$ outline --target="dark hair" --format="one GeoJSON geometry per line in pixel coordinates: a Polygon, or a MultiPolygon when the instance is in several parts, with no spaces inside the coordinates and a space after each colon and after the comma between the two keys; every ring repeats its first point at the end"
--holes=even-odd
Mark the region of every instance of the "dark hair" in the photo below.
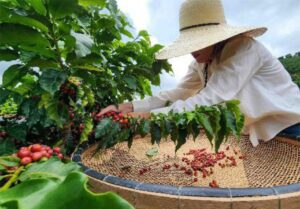
{"type": "Polygon", "coordinates": [[[219,64],[221,60],[221,58],[222,52],[226,45],[230,40],[238,38],[242,36],[246,36],[244,34],[240,34],[220,42],[214,45],[214,47],[211,58],[213,59],[211,60],[216,59],[216,63],[219,64]]]}
{"type": "Polygon", "coordinates": [[[213,59],[211,60],[216,59],[216,62],[219,63],[220,61],[221,55],[224,48],[226,44],[230,39],[226,39],[226,40],[220,42],[214,45],[214,47],[211,58],[213,59]]]}

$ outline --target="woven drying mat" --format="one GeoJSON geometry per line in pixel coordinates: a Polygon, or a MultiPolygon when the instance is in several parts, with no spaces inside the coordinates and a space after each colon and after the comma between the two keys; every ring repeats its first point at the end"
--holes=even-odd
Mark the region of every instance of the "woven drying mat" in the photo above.
{"type": "Polygon", "coordinates": [[[121,143],[112,148],[95,154],[96,145],[91,147],[83,153],[82,158],[83,164],[97,171],[106,175],[118,176],[122,178],[142,182],[156,184],[164,184],[176,186],[202,186],[206,187],[214,180],[217,182],[218,186],[226,188],[269,187],[273,186],[286,185],[300,182],[300,145],[288,143],[284,140],[280,140],[274,139],[268,142],[262,142],[258,147],[253,148],[247,136],[243,136],[239,144],[234,137],[230,137],[226,143],[222,145],[219,152],[223,152],[226,157],[216,160],[214,165],[205,167],[205,171],[201,170],[196,172],[191,169],[191,162],[194,158],[193,152],[203,153],[208,158],[216,159],[216,155],[212,149],[207,137],[202,133],[195,142],[191,139],[188,139],[186,144],[175,153],[175,144],[170,140],[165,140],[159,145],[152,145],[150,137],[140,138],[135,138],[131,149],[128,149],[127,143],[121,143]],[[149,157],[145,154],[151,149],[157,149],[158,153],[154,157],[149,157]],[[231,158],[234,158],[235,163],[233,166],[231,158]],[[185,158],[184,162],[181,158],[185,158]],[[203,172],[206,174],[204,177],[203,172]]]}

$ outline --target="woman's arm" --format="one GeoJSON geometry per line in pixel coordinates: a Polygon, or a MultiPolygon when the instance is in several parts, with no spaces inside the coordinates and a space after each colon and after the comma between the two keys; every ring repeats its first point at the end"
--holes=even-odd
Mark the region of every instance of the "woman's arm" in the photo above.
{"type": "Polygon", "coordinates": [[[154,109],[161,108],[166,106],[167,102],[175,102],[178,100],[184,100],[194,95],[202,88],[203,88],[203,78],[200,78],[200,77],[197,71],[198,64],[194,61],[190,64],[187,74],[182,78],[180,82],[175,89],[170,90],[161,92],[156,96],[153,96],[149,98],[143,100],[135,101],[132,102],[134,112],[149,112],[154,109]]]}
{"type": "Polygon", "coordinates": [[[130,102],[117,105],[111,105],[101,110],[98,116],[101,116],[111,111],[116,112],[128,113],[131,112],[148,113],[153,109],[165,107],[168,101],[173,102],[182,99],[186,99],[191,96],[195,95],[202,87],[203,89],[204,77],[200,78],[200,77],[197,71],[197,67],[202,67],[194,61],[189,66],[187,74],[182,78],[180,82],[175,89],[170,90],[161,92],[156,96],[155,96],[142,100],[130,102]]]}

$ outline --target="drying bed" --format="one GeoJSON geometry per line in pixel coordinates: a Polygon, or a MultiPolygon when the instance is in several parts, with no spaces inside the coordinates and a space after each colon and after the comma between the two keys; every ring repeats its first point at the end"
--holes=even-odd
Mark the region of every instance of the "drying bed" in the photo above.
{"type": "Polygon", "coordinates": [[[254,149],[245,135],[238,144],[232,136],[222,147],[218,153],[214,153],[208,140],[202,133],[195,142],[191,139],[175,154],[175,146],[171,140],[166,140],[158,146],[151,145],[149,138],[136,138],[130,151],[125,143],[119,144],[112,148],[102,152],[95,152],[96,145],[81,147],[71,158],[83,167],[85,173],[90,176],[91,187],[96,191],[114,191],[123,196],[137,208],[186,208],[195,208],[196,204],[201,204],[201,208],[273,208],[300,208],[300,147],[299,142],[280,137],[266,143],[262,143],[254,149]],[[218,185],[210,185],[214,180],[218,185]]]}

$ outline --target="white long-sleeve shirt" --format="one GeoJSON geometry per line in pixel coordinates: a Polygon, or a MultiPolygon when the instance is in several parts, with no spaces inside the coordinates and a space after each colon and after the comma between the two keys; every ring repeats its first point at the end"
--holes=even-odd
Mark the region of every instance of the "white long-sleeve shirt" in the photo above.
{"type": "Polygon", "coordinates": [[[159,93],[159,95],[151,97],[147,99],[133,102],[134,112],[143,112],[166,113],[173,109],[174,112],[193,111],[196,105],[211,105],[234,99],[240,100],[240,106],[241,110],[245,115],[245,133],[250,135],[250,139],[254,147],[257,146],[260,140],[267,141],[275,137],[279,132],[288,127],[300,122],[300,92],[298,86],[292,82],[291,77],[280,62],[261,44],[257,41],[248,37],[241,36],[233,39],[226,44],[223,50],[219,61],[214,60],[208,69],[209,79],[206,87],[204,89],[204,65],[196,62],[192,62],[187,73],[176,88],[172,90],[159,93]],[[167,101],[174,102],[170,107],[164,107],[167,101]]]}

